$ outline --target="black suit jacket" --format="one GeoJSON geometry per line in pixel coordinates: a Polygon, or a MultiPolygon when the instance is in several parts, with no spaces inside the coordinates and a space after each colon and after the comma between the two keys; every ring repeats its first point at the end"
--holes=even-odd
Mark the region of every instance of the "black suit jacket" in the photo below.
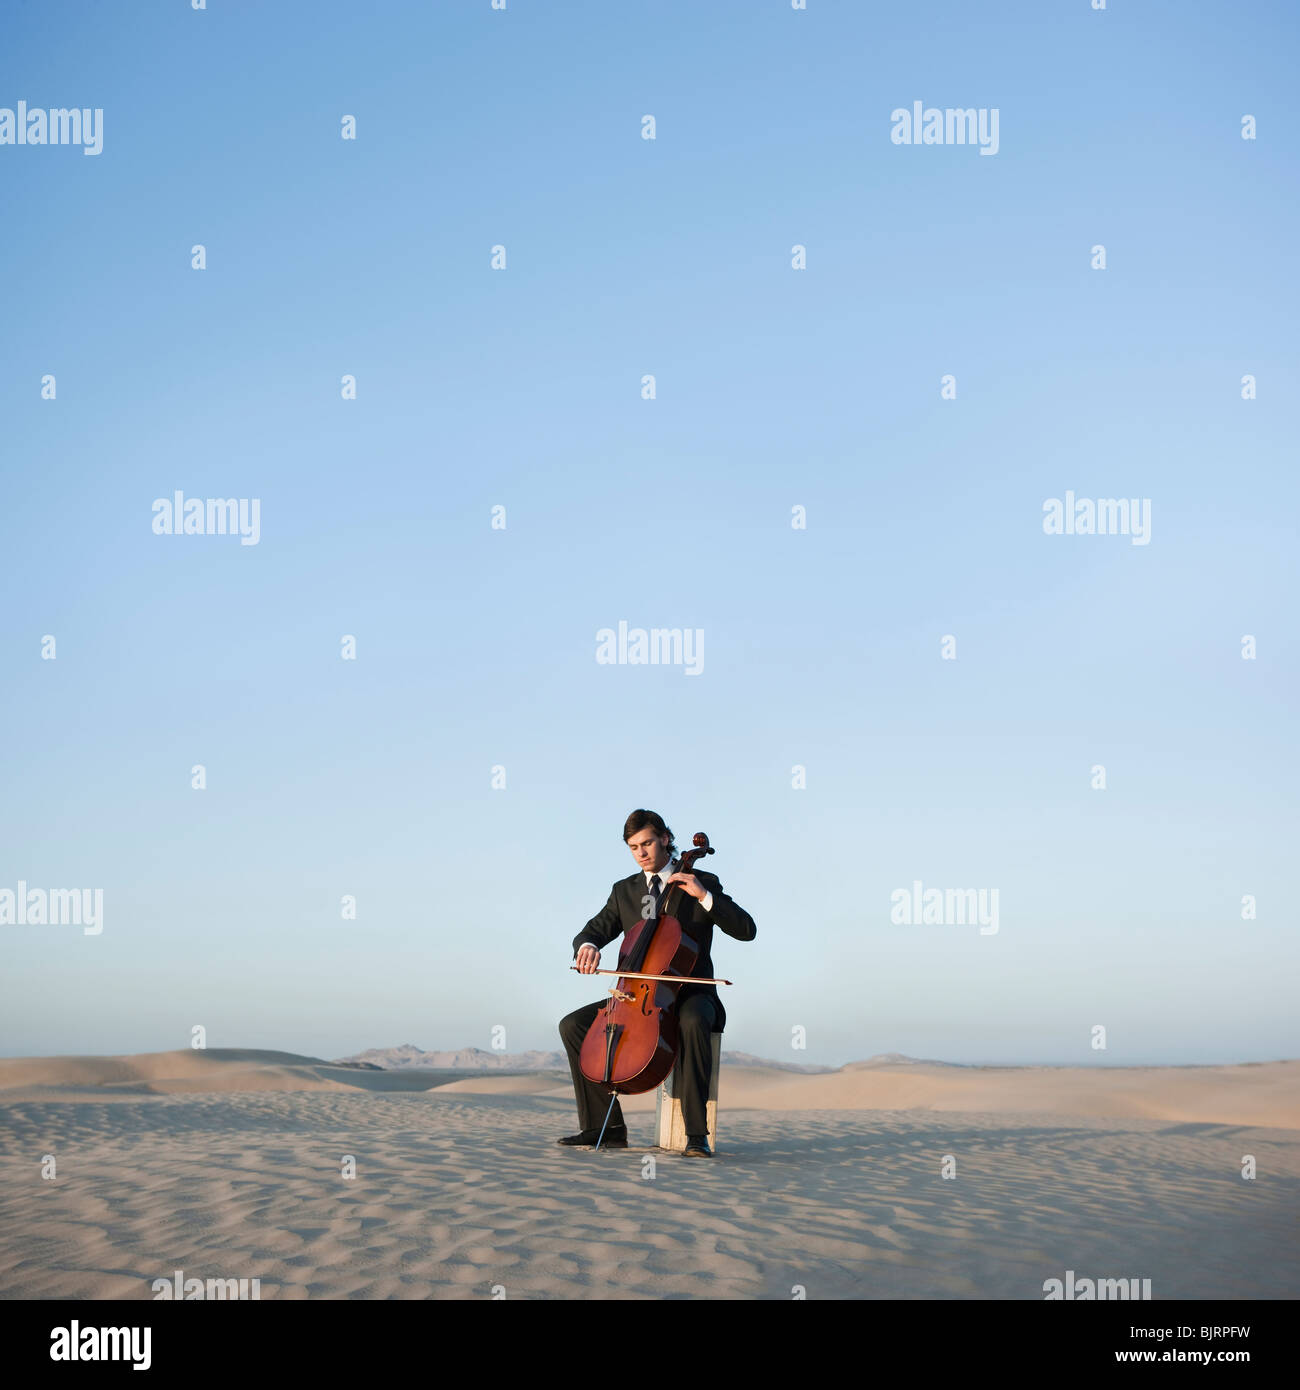
{"type": "MultiPolygon", "coordinates": [[[[756,938],[756,927],[752,917],[725,893],[717,877],[696,867],[694,874],[713,896],[712,911],[706,914],[701,903],[683,892],[679,895],[674,915],[701,945],[693,975],[706,978],[717,976],[710,956],[714,926],[738,940],[747,941],[756,938]]],[[[616,937],[643,920],[643,903],[646,896],[646,878],[638,871],[629,877],[614,884],[604,908],[589,921],[573,942],[574,956],[583,944],[590,944],[601,950],[616,937]]],[[[678,992],[679,1003],[694,994],[707,994],[714,1000],[718,1015],[718,1032],[725,1028],[726,1014],[715,985],[684,985],[678,992]]],[[[665,865],[665,875],[674,870],[665,865]]]]}

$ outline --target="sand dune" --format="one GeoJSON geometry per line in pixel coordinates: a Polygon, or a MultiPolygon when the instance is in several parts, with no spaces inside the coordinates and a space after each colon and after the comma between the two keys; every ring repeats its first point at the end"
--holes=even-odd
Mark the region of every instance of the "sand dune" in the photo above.
{"type": "Polygon", "coordinates": [[[555,1093],[559,1088],[555,1077],[544,1073],[531,1074],[475,1076],[444,1083],[436,1087],[439,1093],[473,1094],[480,1095],[542,1095],[555,1093]]]}
{"type": "Polygon", "coordinates": [[[1295,1298],[1300,1290],[1294,1195],[1300,1183],[1300,1133],[1232,1124],[926,1110],[725,1110],[712,1161],[653,1152],[648,1117],[629,1113],[630,1149],[603,1153],[559,1148],[552,1140],[575,1127],[572,1096],[467,1093],[462,1080],[424,1092],[357,1089],[144,1094],[9,1090],[0,1095],[0,1298],[152,1298],[154,1279],[259,1279],[262,1300],[356,1298],[511,1299],[791,1298],[800,1289],[811,1299],[917,1298],[1042,1299],[1044,1282],[1071,1270],[1097,1278],[1151,1278],[1154,1298],[1295,1298]],[[1254,1155],[1259,1177],[1242,1181],[1244,1154],[1254,1155]],[[45,1154],[58,1160],[52,1181],[39,1175],[45,1154]]]}
{"type": "Polygon", "coordinates": [[[801,1076],[755,1068],[723,1070],[718,1084],[721,1107],[773,1110],[832,1109],[990,1111],[1005,1114],[1063,1114],[1094,1117],[1139,1117],[1186,1122],[1216,1122],[1300,1129],[1300,1061],[1220,1067],[1078,1068],[957,1068],[918,1063],[907,1067],[849,1068],[830,1074],[801,1076]]]}
{"type": "Polygon", "coordinates": [[[463,1073],[409,1070],[381,1071],[348,1067],[305,1055],[252,1049],[183,1050],[112,1057],[68,1056],[41,1058],[0,1059],[0,1098],[19,1090],[32,1097],[48,1091],[52,1096],[65,1090],[145,1094],[277,1091],[395,1091],[426,1090],[463,1073]]]}
{"type": "MultiPolygon", "coordinates": [[[[848,1065],[834,1072],[803,1074],[757,1065],[722,1067],[719,1102],[724,1110],[935,1110],[1157,1119],[1175,1122],[1210,1122],[1300,1129],[1300,1062],[1288,1061],[1217,1067],[994,1068],[953,1066],[889,1058],[848,1065]]],[[[208,1049],[122,1056],[0,1059],[0,1097],[19,1090],[29,1098],[68,1092],[156,1094],[276,1091],[444,1091],[455,1095],[571,1097],[570,1081],[565,1071],[470,1073],[411,1068],[381,1071],[343,1066],[301,1054],[245,1049],[208,1049]]],[[[627,1098],[623,1109],[636,1114],[654,1108],[654,1095],[627,1098]]]]}
{"type": "Polygon", "coordinates": [[[153,1279],[259,1279],[261,1298],[523,1298],[792,1298],[1003,1298],[1042,1299],[1044,1282],[1072,1270],[1098,1278],[1151,1278],[1155,1298],[1295,1298],[1300,1292],[1294,1194],[1300,1184],[1299,1062],[1230,1067],[1065,1069],[956,1067],[886,1057],[820,1074],[724,1063],[717,1156],[693,1161],[650,1148],[653,1094],[625,1099],[631,1147],[604,1153],[555,1145],[577,1122],[566,1073],[482,1074],[414,1069],[374,1071],[287,1052],[213,1048],[125,1057],[62,1057],[0,1060],[0,1298],[153,1298],[153,1279]],[[58,1163],[53,1179],[40,1174],[47,1154],[58,1163]],[[1247,1154],[1258,1176],[1242,1179],[1247,1154]]]}

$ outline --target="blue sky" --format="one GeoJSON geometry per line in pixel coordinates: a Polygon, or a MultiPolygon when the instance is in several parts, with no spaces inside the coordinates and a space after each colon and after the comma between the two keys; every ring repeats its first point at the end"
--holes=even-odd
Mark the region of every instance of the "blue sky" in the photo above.
{"type": "Polygon", "coordinates": [[[788,1060],[837,1063],[889,1050],[962,1062],[1116,1065],[1296,1057],[1296,471],[1297,19],[1291,6],[856,4],[485,4],[214,4],[200,14],[178,4],[10,9],[0,20],[0,106],[103,108],[103,152],[1,145],[0,491],[5,519],[0,887],[102,887],[105,930],[5,925],[0,1054],[131,1052],[183,1047],[200,1024],[210,1044],[335,1055],[408,1041],[427,1047],[555,1048],[558,1017],[596,995],[568,969],[571,939],[633,865],[619,834],[632,807],[661,809],[683,843],[704,828],[719,851],[708,863],[759,924],[754,944],[719,941],[714,964],[730,978],[728,1046],[788,1060]],[[914,103],[999,110],[999,150],[893,144],[890,112],[914,103]],[[152,504],[175,493],[260,499],[261,538],[154,535],[152,504]],[[891,893],[913,884],[999,890],[999,929],[891,923],[891,893]],[[704,669],[596,664],[596,631],[619,625],[703,630],[704,669]],[[1042,504],[1076,496],[1151,498],[1151,538],[1044,535],[1042,504]]]}

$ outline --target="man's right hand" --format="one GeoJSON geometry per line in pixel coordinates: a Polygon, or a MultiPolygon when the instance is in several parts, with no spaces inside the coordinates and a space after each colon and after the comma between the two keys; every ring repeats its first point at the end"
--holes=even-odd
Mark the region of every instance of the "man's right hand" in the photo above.
{"type": "Polygon", "coordinates": [[[584,943],[579,949],[576,959],[576,966],[579,973],[588,974],[593,973],[598,969],[600,958],[600,953],[595,947],[588,943],[584,943]]]}

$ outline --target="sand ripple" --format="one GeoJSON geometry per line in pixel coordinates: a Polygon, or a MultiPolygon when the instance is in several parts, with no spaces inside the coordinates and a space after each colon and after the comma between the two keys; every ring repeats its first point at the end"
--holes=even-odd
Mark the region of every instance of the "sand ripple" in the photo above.
{"type": "Polygon", "coordinates": [[[1300,1133],[1286,1129],[1128,1119],[919,1111],[735,1111],[725,1115],[720,1153],[709,1163],[635,1148],[651,1136],[648,1116],[629,1113],[633,1148],[604,1154],[560,1149],[551,1141],[573,1127],[571,1103],[533,1094],[477,1094],[458,1088],[443,1092],[271,1091],[44,1100],[14,1095],[0,1106],[0,1297],[152,1298],[149,1282],[181,1268],[187,1276],[260,1278],[262,1298],[489,1298],[502,1288],[507,1298],[790,1298],[796,1285],[814,1299],[887,1297],[1042,1298],[1042,1281],[1065,1273],[1151,1278],[1156,1298],[1300,1296],[1295,1216],[1300,1196],[1300,1133]],[[1256,1154],[1260,1177],[1251,1183],[1239,1177],[1242,1154],[1256,1154]],[[58,1158],[58,1180],[41,1180],[38,1163],[45,1152],[58,1158]],[[957,1159],[956,1180],[939,1176],[945,1153],[957,1159]],[[339,1176],[344,1154],[357,1158],[356,1179],[339,1176]]]}

